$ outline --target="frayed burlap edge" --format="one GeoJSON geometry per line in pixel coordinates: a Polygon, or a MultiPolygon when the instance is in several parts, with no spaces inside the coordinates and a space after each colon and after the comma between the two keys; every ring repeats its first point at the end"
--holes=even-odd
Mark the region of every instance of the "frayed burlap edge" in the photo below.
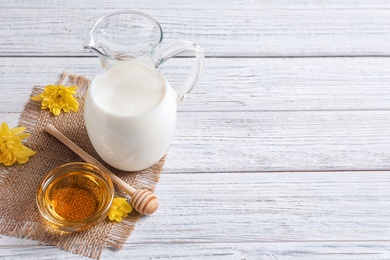
{"type": "MultiPolygon", "coordinates": [[[[134,229],[135,224],[141,215],[134,211],[120,223],[116,223],[106,220],[101,224],[89,230],[77,233],[70,233],[60,232],[48,226],[43,221],[36,207],[31,198],[27,202],[23,201],[27,209],[18,212],[6,210],[13,206],[12,201],[19,198],[16,194],[6,193],[9,187],[22,180],[21,173],[28,174],[29,161],[24,165],[17,165],[10,167],[5,167],[0,164],[0,196],[14,196],[14,200],[10,199],[0,200],[0,234],[39,241],[45,244],[57,246],[69,252],[96,259],[100,258],[102,251],[105,247],[109,247],[120,249],[127,240],[134,229]],[[95,240],[97,233],[99,236],[99,240],[95,240]]],[[[38,122],[41,126],[47,123],[55,124],[62,118],[53,116],[47,111],[42,111],[37,103],[29,100],[19,120],[19,125],[27,128],[27,132],[31,133],[26,145],[39,152],[41,144],[36,144],[35,147],[30,147],[29,143],[34,143],[36,136],[42,135],[42,129],[38,129],[38,122]]],[[[114,172],[125,181],[136,188],[143,188],[154,191],[156,185],[165,162],[165,157],[162,160],[152,167],[142,171],[129,173],[118,171],[109,167],[114,172]]],[[[79,115],[83,113],[84,98],[90,83],[88,79],[82,76],[71,75],[64,71],[56,84],[71,85],[79,86],[77,96],[81,103],[79,115]]],[[[53,151],[57,150],[66,149],[57,140],[50,140],[50,145],[53,151]]],[[[42,86],[35,86],[32,92],[32,96],[40,94],[43,90],[42,86]]],[[[78,156],[72,155],[64,160],[64,164],[67,160],[76,161],[81,161],[78,156]]],[[[120,190],[116,189],[116,196],[131,198],[120,190]]],[[[94,150],[89,150],[84,147],[85,150],[93,155],[94,150]]],[[[35,204],[35,192],[32,196],[35,204]]],[[[50,157],[46,157],[49,161],[47,164],[50,165],[50,157]]],[[[35,162],[35,164],[39,163],[43,164],[46,162],[35,162]]],[[[70,132],[78,130],[76,129],[71,129],[70,132]]],[[[31,162],[36,155],[30,158],[31,162]]],[[[53,153],[53,157],[59,154],[53,153]]]]}

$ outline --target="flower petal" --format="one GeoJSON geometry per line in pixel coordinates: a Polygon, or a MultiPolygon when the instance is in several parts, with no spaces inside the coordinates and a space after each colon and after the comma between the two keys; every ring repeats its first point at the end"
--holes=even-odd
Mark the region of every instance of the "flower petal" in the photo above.
{"type": "Polygon", "coordinates": [[[50,112],[55,115],[59,115],[62,110],[65,112],[73,111],[76,112],[78,111],[78,103],[77,99],[73,96],[76,92],[77,86],[69,86],[69,87],[62,85],[47,85],[41,95],[33,97],[33,100],[41,100],[41,109],[45,109],[49,108],[50,112]]]}
{"type": "Polygon", "coordinates": [[[122,221],[122,217],[120,215],[116,215],[114,219],[118,222],[121,222],[122,221]]]}
{"type": "Polygon", "coordinates": [[[79,108],[77,100],[73,98],[72,97],[69,101],[69,106],[72,111],[77,112],[79,108]]]}
{"type": "Polygon", "coordinates": [[[19,140],[23,140],[31,135],[28,133],[24,133],[26,134],[21,134],[17,136],[19,139],[19,140]]]}
{"type": "Polygon", "coordinates": [[[7,123],[3,122],[2,121],[1,128],[2,135],[9,135],[10,133],[10,131],[7,123]]]}
{"type": "Polygon", "coordinates": [[[51,110],[52,113],[57,116],[60,114],[61,110],[61,108],[57,106],[54,106],[51,110]]]}
{"type": "Polygon", "coordinates": [[[17,128],[10,129],[11,134],[14,135],[18,135],[25,131],[26,129],[26,127],[15,127],[17,128]]]}
{"type": "Polygon", "coordinates": [[[0,162],[6,166],[10,166],[17,162],[21,164],[28,162],[29,156],[35,155],[35,151],[34,151],[23,145],[24,144],[20,141],[31,135],[28,133],[23,134],[26,128],[24,127],[17,127],[10,130],[8,126],[4,121],[1,125],[0,138],[1,141],[0,146],[0,162]]]}
{"type": "Polygon", "coordinates": [[[117,198],[114,198],[111,206],[109,210],[108,215],[110,220],[114,220],[120,222],[122,221],[122,217],[127,217],[129,212],[133,211],[132,210],[132,208],[125,198],[115,197],[117,198]]]}
{"type": "Polygon", "coordinates": [[[25,146],[21,145],[21,147],[18,147],[19,149],[13,153],[19,158],[28,157],[36,154],[36,152],[32,150],[25,146]]]}
{"type": "Polygon", "coordinates": [[[44,98],[40,95],[35,96],[31,97],[31,100],[36,101],[42,101],[43,99],[44,98]]]}
{"type": "Polygon", "coordinates": [[[130,213],[132,210],[132,208],[126,201],[122,206],[123,211],[126,213],[130,213]]]}

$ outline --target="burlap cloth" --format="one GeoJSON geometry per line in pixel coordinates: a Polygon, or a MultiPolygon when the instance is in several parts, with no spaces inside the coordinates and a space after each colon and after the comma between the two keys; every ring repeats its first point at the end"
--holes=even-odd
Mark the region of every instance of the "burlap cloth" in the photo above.
{"type": "MultiPolygon", "coordinates": [[[[134,228],[135,223],[141,216],[134,211],[120,223],[107,220],[97,226],[85,231],[76,233],[68,233],[55,230],[47,225],[39,213],[36,204],[36,194],[39,183],[45,173],[61,164],[83,160],[57,140],[44,131],[44,126],[48,123],[52,124],[83,149],[94,157],[99,158],[88,138],[83,119],[84,99],[90,81],[84,77],[80,76],[68,75],[64,72],[57,84],[78,85],[77,96],[79,103],[79,112],[62,113],[58,116],[54,116],[47,110],[40,110],[40,102],[29,100],[19,120],[19,126],[27,126],[27,132],[31,133],[26,145],[37,152],[26,164],[7,167],[0,164],[0,234],[39,241],[45,244],[57,246],[67,251],[96,259],[100,257],[102,250],[106,247],[121,248],[128,238],[134,228]]],[[[158,180],[164,164],[164,158],[159,163],[148,169],[137,172],[125,172],[107,167],[129,184],[136,188],[145,188],[153,191],[158,180]]],[[[39,95],[43,90],[43,86],[35,86],[31,95],[39,95]]],[[[115,195],[118,196],[131,198],[116,187],[115,195]]]]}

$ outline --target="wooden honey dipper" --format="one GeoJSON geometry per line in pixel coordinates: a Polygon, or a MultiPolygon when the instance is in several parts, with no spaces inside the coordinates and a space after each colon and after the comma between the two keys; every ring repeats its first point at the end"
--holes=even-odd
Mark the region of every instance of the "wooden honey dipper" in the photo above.
{"type": "Polygon", "coordinates": [[[78,146],[55,128],[52,124],[47,124],[45,127],[45,131],[46,131],[55,137],[64,144],[88,163],[92,164],[96,166],[109,175],[112,181],[124,191],[131,196],[132,200],[132,204],[135,210],[141,214],[146,215],[152,214],[157,210],[158,206],[158,201],[156,196],[151,192],[145,189],[139,189],[137,190],[125,182],[109,170],[102,164],[78,146]]]}

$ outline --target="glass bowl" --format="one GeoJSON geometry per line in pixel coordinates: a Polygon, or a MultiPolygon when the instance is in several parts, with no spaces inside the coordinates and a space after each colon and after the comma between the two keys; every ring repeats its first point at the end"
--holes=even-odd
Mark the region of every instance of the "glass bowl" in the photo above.
{"type": "Polygon", "coordinates": [[[109,176],[97,167],[87,163],[75,162],[62,165],[53,169],[44,176],[38,188],[36,200],[38,207],[40,213],[50,226],[63,231],[72,232],[81,231],[92,227],[102,222],[106,217],[113,200],[114,194],[114,189],[113,184],[109,176]]]}

